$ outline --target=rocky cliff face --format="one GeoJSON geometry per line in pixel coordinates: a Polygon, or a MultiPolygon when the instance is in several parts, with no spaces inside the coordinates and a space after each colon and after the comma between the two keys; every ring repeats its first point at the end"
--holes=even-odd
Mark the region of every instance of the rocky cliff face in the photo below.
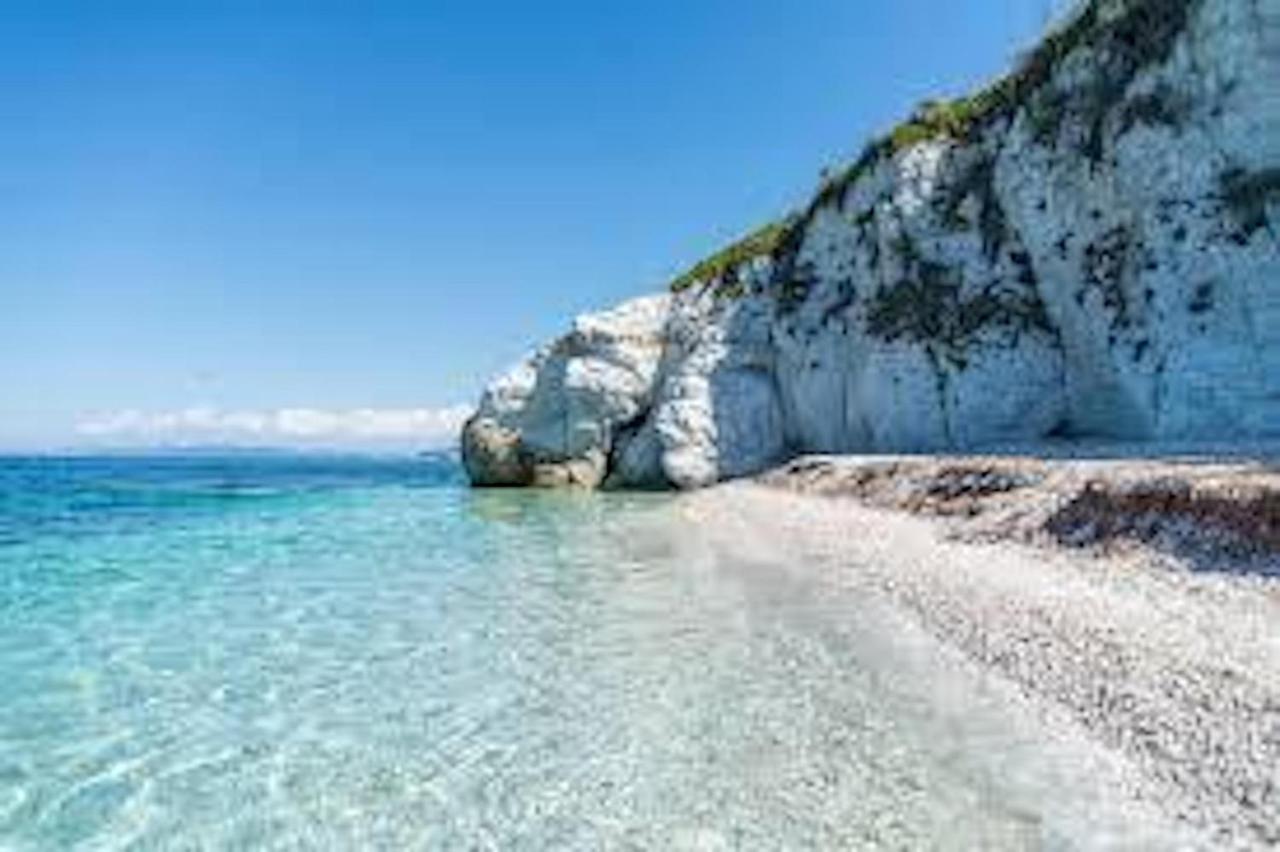
{"type": "Polygon", "coordinates": [[[807,209],[704,261],[673,284],[673,291],[578,320],[574,330],[490,387],[464,433],[464,458],[477,485],[700,486],[758,471],[797,452],[937,451],[1058,435],[1142,440],[1255,439],[1280,435],[1280,0],[1092,0],[1082,6],[1009,76],[970,98],[926,105],[841,173],[826,179],[807,209]]]}

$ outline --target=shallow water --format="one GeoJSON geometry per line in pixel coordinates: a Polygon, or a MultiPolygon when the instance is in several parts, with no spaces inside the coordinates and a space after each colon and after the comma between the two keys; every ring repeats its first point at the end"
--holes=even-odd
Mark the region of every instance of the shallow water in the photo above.
{"type": "Polygon", "coordinates": [[[1112,806],[1089,753],[1038,741],[1034,720],[875,603],[779,566],[786,555],[716,544],[676,497],[468,492],[453,470],[419,461],[327,459],[10,460],[0,462],[0,849],[442,848],[564,849],[635,848],[1089,848],[1133,829],[1133,815],[1112,806]]]}

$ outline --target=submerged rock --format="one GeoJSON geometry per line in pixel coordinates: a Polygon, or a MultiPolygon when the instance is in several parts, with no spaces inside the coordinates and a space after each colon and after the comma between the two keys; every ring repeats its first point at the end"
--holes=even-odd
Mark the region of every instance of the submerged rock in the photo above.
{"type": "Polygon", "coordinates": [[[464,437],[468,470],[477,484],[561,484],[691,488],[754,473],[796,453],[940,451],[1072,435],[1145,441],[1240,440],[1280,436],[1280,97],[1280,53],[1268,35],[1280,30],[1280,0],[1091,0],[1083,3],[1012,74],[968,99],[926,105],[847,168],[824,181],[808,208],[705,260],[673,284],[673,292],[578,320],[573,332],[491,386],[464,437]]]}

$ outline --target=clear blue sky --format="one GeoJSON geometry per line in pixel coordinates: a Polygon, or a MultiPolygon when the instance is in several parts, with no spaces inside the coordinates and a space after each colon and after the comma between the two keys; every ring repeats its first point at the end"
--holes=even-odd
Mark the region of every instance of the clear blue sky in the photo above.
{"type": "Polygon", "coordinates": [[[199,405],[228,410],[418,408],[472,401],[485,379],[582,311],[662,287],[668,277],[730,237],[805,200],[823,166],[842,159],[924,97],[959,93],[1002,70],[1040,27],[1048,0],[769,0],[651,0],[647,2],[181,2],[7,0],[0,13],[0,448],[66,445],[83,417],[126,409],[161,413],[199,405]]]}

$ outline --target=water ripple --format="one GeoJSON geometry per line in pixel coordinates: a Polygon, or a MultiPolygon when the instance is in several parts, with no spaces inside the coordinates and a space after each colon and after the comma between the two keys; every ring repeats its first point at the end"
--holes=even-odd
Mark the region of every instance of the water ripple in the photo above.
{"type": "Polygon", "coordinates": [[[299,474],[278,494],[280,473],[253,497],[175,516],[165,500],[149,502],[150,520],[113,513],[75,520],[93,535],[35,536],[0,551],[0,800],[0,846],[17,849],[326,848],[712,849],[721,848],[1038,848],[1047,839],[1072,836],[1003,788],[1037,765],[1000,718],[969,707],[965,682],[936,695],[954,676],[896,640],[906,629],[855,596],[834,596],[778,570],[771,557],[724,553],[709,544],[673,498],[471,493],[452,488],[410,488],[394,481],[318,486],[299,474]],[[996,732],[973,740],[974,718],[996,732]]]}

